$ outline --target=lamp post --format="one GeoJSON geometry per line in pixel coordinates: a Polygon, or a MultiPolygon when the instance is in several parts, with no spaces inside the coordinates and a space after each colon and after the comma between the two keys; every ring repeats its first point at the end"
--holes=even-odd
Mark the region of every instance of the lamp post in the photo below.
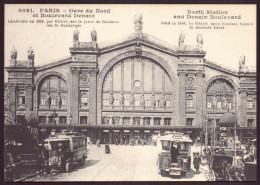
{"type": "Polygon", "coordinates": [[[57,120],[56,119],[58,118],[58,114],[57,114],[55,109],[54,108],[53,114],[51,116],[53,117],[54,131],[56,131],[56,122],[57,120]]]}
{"type": "Polygon", "coordinates": [[[71,124],[72,115],[70,114],[69,118],[70,120],[70,131],[72,131],[71,124]]]}
{"type": "MultiPolygon", "coordinates": [[[[234,155],[236,159],[236,135],[237,125],[237,120],[236,115],[234,112],[234,116],[235,120],[234,118],[235,122],[234,120],[235,125],[234,138],[234,155]]],[[[234,165],[236,165],[236,160],[235,160],[234,164],[235,163],[234,165]]]]}
{"type": "Polygon", "coordinates": [[[217,103],[217,100],[216,95],[214,92],[213,99],[213,115],[214,113],[213,120],[213,147],[215,147],[215,134],[216,136],[215,131],[216,124],[215,115],[215,107],[217,103]]]}
{"type": "Polygon", "coordinates": [[[208,128],[207,115],[205,117],[205,125],[206,129],[205,134],[205,147],[207,151],[208,148],[208,128]]]}

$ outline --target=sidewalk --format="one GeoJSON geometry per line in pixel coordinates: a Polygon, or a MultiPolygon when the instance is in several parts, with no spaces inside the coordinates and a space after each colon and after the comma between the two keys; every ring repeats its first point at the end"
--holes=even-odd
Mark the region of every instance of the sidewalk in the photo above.
{"type": "Polygon", "coordinates": [[[14,182],[21,182],[29,178],[31,178],[39,174],[37,167],[29,167],[31,168],[26,167],[22,167],[21,170],[20,174],[20,178],[14,180],[14,182]]]}

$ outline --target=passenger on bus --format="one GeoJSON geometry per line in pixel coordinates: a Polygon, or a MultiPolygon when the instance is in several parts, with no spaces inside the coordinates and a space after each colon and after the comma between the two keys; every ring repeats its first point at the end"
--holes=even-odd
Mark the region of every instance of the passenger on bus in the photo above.
{"type": "Polygon", "coordinates": [[[176,163],[179,161],[177,160],[179,155],[179,150],[177,149],[177,145],[172,144],[171,151],[171,155],[172,163],[176,163]]]}

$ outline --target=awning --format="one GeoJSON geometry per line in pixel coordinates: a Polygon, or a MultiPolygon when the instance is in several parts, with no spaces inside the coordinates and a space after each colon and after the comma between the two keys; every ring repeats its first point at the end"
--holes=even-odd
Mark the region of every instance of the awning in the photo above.
{"type": "Polygon", "coordinates": [[[154,132],[154,133],[158,133],[161,132],[157,130],[155,131],[154,132]]]}
{"type": "Polygon", "coordinates": [[[125,133],[131,132],[128,130],[124,130],[125,133]]]}
{"type": "Polygon", "coordinates": [[[135,133],[139,133],[141,131],[139,130],[134,130],[135,133]]]}
{"type": "Polygon", "coordinates": [[[119,132],[119,130],[113,130],[113,132],[119,132]]]}
{"type": "Polygon", "coordinates": [[[145,133],[150,133],[150,130],[144,130],[145,133]]]}
{"type": "Polygon", "coordinates": [[[251,141],[255,142],[257,139],[255,139],[251,140],[251,141]]]}
{"type": "Polygon", "coordinates": [[[109,130],[103,130],[103,132],[109,132],[109,130]]]}

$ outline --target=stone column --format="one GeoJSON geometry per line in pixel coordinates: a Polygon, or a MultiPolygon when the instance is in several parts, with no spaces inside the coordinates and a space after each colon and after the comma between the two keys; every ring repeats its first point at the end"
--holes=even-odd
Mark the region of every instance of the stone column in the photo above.
{"type": "MultiPolygon", "coordinates": [[[[89,123],[92,123],[97,124],[97,71],[99,70],[95,69],[92,69],[89,73],[89,123]]],[[[101,124],[100,122],[99,124],[101,124]]]]}
{"type": "Polygon", "coordinates": [[[130,117],[130,125],[133,125],[133,117],[130,117]]]}
{"type": "Polygon", "coordinates": [[[151,117],[150,121],[150,125],[154,125],[154,117],[151,117]]]}
{"type": "Polygon", "coordinates": [[[78,124],[79,122],[79,68],[73,67],[71,67],[72,76],[71,83],[71,92],[70,109],[70,113],[72,116],[71,124],[78,124]]]}
{"type": "Polygon", "coordinates": [[[11,110],[9,111],[8,112],[8,119],[10,124],[12,124],[16,123],[16,115],[17,99],[17,86],[13,84],[8,84],[8,105],[9,103],[8,108],[11,110]]]}
{"type": "Polygon", "coordinates": [[[123,125],[123,117],[120,117],[119,124],[122,125],[123,125]]]}
{"type": "Polygon", "coordinates": [[[160,121],[160,125],[162,125],[163,127],[164,123],[164,118],[162,117],[160,121]]]}
{"type": "Polygon", "coordinates": [[[198,126],[202,126],[203,122],[203,88],[204,90],[203,83],[203,74],[202,72],[198,72],[196,75],[196,118],[195,125],[198,126]]]}
{"type": "Polygon", "coordinates": [[[113,117],[111,117],[113,116],[109,117],[109,125],[112,125],[113,123],[113,117]]]}
{"type": "Polygon", "coordinates": [[[46,116],[46,124],[49,124],[50,120],[49,121],[49,116],[46,116]]]}
{"type": "Polygon", "coordinates": [[[26,95],[25,99],[26,107],[26,111],[29,111],[33,109],[33,84],[29,84],[31,85],[26,85],[26,95]]]}
{"type": "Polygon", "coordinates": [[[185,108],[186,92],[186,72],[184,71],[179,71],[179,96],[178,101],[179,99],[178,116],[178,125],[185,125],[186,119],[185,108]]]}
{"type": "Polygon", "coordinates": [[[108,140],[109,144],[112,144],[112,130],[109,130],[109,142],[108,140]]]}
{"type": "Polygon", "coordinates": [[[245,127],[247,126],[247,119],[246,115],[247,103],[247,90],[245,89],[240,89],[240,101],[239,112],[238,121],[240,126],[245,127]]]}
{"type": "Polygon", "coordinates": [[[140,119],[140,125],[144,125],[144,120],[142,116],[140,119]]]}

